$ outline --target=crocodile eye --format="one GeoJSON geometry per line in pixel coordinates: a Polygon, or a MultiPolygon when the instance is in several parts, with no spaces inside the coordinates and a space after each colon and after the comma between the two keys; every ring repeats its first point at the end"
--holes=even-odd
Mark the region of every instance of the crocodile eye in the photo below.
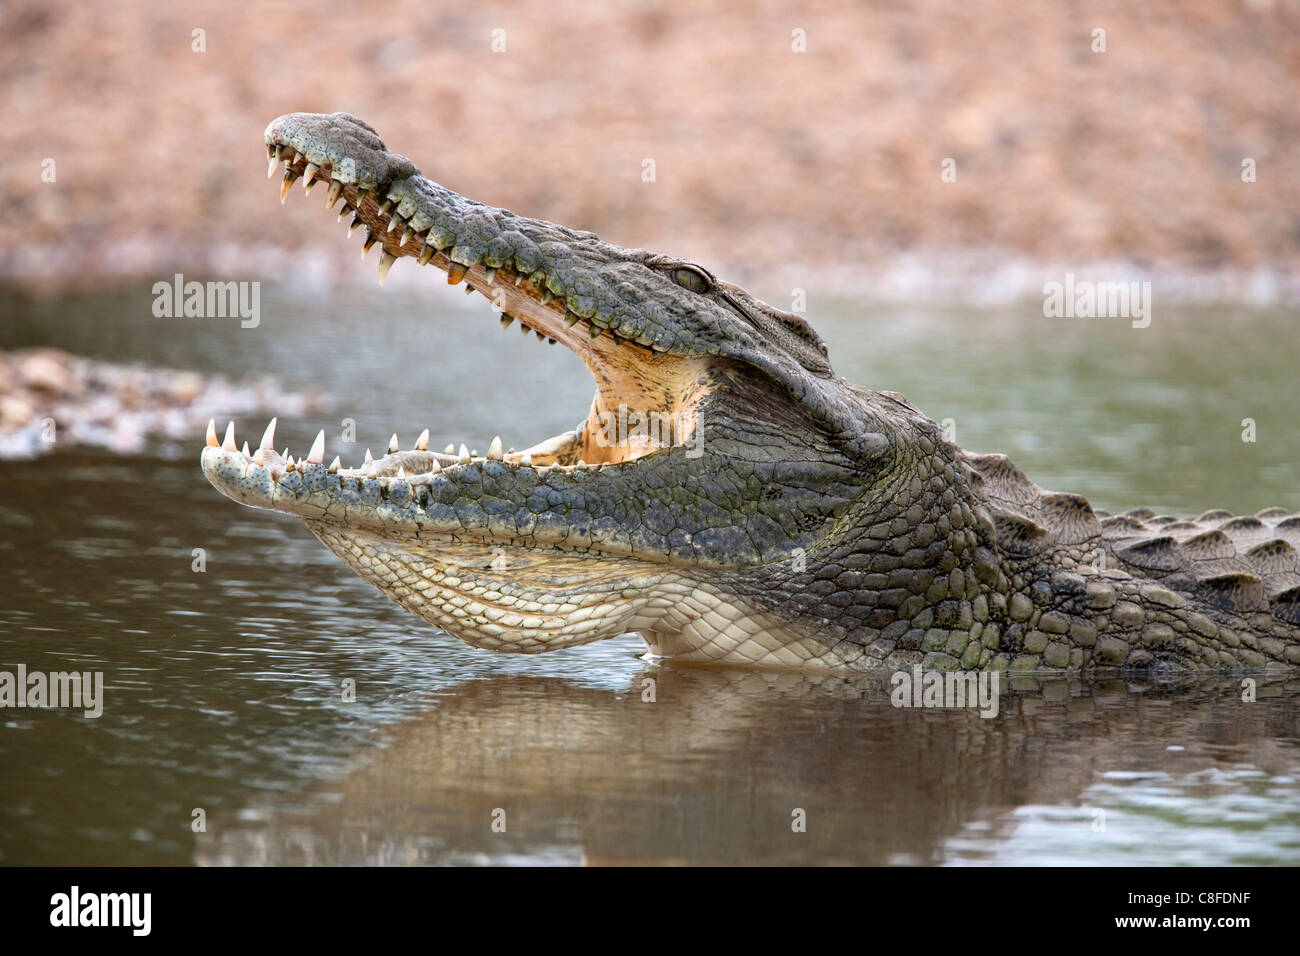
{"type": "Polygon", "coordinates": [[[710,284],[708,279],[702,274],[694,269],[680,268],[673,273],[674,280],[681,286],[693,292],[703,294],[709,291],[710,284]]]}

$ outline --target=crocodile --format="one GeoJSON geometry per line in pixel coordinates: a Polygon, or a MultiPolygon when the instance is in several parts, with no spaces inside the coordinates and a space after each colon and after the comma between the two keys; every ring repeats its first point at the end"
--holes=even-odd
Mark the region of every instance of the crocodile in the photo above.
{"type": "Polygon", "coordinates": [[[1300,515],[1276,507],[1243,517],[1213,509],[1190,519],[1139,509],[1116,515],[1093,509],[1082,495],[1042,490],[1002,455],[965,452],[900,394],[854,385],[834,374],[824,342],[802,316],[771,307],[695,262],[606,243],[595,235],[472,201],[425,177],[408,158],[388,150],[374,129],[353,115],[294,113],[275,119],[264,133],[270,176],[283,166],[282,203],[295,183],[325,189],[328,207],[365,234],[365,251],[378,244],[380,282],[399,258],[410,258],[487,297],[498,320],[574,351],[594,376],[597,393],[579,426],[522,450],[429,449],[427,430],[405,451],[395,435],[385,455],[351,468],[325,460],[323,430],[305,457],[275,452],[273,419],[256,451],[237,447],[232,421],[222,441],[210,422],[200,466],[214,487],[240,503],[299,517],[326,547],[398,604],[469,644],[498,651],[534,653],[636,633],[653,659],[818,669],[868,670],[907,667],[1025,672],[1264,670],[1300,665],[1300,515]]]}

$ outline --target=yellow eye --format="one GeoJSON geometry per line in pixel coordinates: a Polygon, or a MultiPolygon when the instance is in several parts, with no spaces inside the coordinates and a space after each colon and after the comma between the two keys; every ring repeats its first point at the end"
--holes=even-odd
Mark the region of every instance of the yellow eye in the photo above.
{"type": "Polygon", "coordinates": [[[709,281],[700,273],[691,269],[682,268],[676,270],[674,274],[675,281],[681,286],[693,292],[702,294],[707,292],[709,288],[709,281]]]}

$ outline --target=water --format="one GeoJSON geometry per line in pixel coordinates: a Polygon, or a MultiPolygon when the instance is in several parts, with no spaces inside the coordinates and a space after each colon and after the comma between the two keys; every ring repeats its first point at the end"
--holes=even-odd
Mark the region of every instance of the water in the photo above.
{"type": "MultiPolygon", "coordinates": [[[[0,669],[104,670],[106,704],[99,720],[64,711],[0,710],[0,863],[492,862],[1290,864],[1300,863],[1300,678],[1260,683],[1250,704],[1238,679],[1215,679],[1177,687],[1082,681],[1020,682],[1004,694],[999,715],[893,708],[883,681],[647,665],[632,638],[532,658],[474,651],[399,610],[331,557],[296,520],[243,508],[212,491],[198,470],[199,437],[132,459],[82,448],[31,462],[0,462],[0,669]],[[193,572],[193,548],[205,549],[206,572],[193,572]],[[807,832],[791,831],[801,810],[807,832]]],[[[854,308],[812,296],[810,312],[843,376],[903,393],[936,419],[951,418],[959,443],[976,450],[1005,450],[1040,485],[1087,494],[1095,506],[1195,513],[1212,506],[1248,513],[1273,504],[1300,510],[1294,314],[1168,307],[1145,331],[1121,321],[1046,321],[1033,303],[1005,310],[854,308]],[[1255,420],[1256,442],[1241,441],[1244,418],[1255,420]]],[[[7,295],[0,347],[50,344],[97,357],[237,374],[275,372],[288,390],[320,390],[336,397],[325,420],[281,420],[279,443],[301,453],[321,424],[347,463],[429,426],[435,442],[484,447],[495,433],[518,448],[578,423],[591,397],[591,381],[573,355],[498,329],[483,300],[436,288],[426,296],[397,273],[385,292],[263,287],[261,327],[242,331],[233,320],[154,320],[147,283],[90,298],[28,301],[7,295]],[[342,420],[355,420],[358,445],[338,443],[342,420]]],[[[239,436],[255,442],[265,422],[238,421],[239,436]]]]}

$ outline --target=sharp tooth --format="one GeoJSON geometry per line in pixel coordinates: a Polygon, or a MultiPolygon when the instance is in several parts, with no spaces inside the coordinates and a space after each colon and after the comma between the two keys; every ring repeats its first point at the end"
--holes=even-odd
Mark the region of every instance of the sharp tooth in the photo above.
{"type": "Polygon", "coordinates": [[[514,320],[513,317],[508,314],[503,313],[500,320],[501,329],[508,329],[514,320]]]}
{"type": "Polygon", "coordinates": [[[222,446],[223,450],[232,452],[237,450],[235,439],[235,432],[232,420],[228,425],[222,446]]]}
{"type": "Polygon", "coordinates": [[[338,472],[341,466],[340,458],[336,456],[331,463],[328,469],[329,473],[333,474],[338,472]]]}
{"type": "Polygon", "coordinates": [[[429,430],[426,428],[421,432],[414,445],[414,450],[421,451],[427,451],[429,446],[429,430]]]}
{"type": "Polygon", "coordinates": [[[450,456],[454,456],[456,451],[453,443],[449,443],[444,450],[444,454],[450,456]]]}
{"type": "Polygon", "coordinates": [[[466,294],[469,295],[473,294],[477,290],[470,284],[466,284],[464,288],[466,294]]]}
{"type": "Polygon", "coordinates": [[[365,465],[373,464],[374,460],[369,448],[368,447],[365,454],[364,463],[365,465]]]}
{"type": "Polygon", "coordinates": [[[292,456],[289,456],[285,467],[285,472],[287,473],[296,470],[297,466],[292,456]]]}
{"type": "Polygon", "coordinates": [[[308,190],[312,184],[319,170],[315,164],[308,162],[305,167],[303,175],[304,189],[308,190]]]}
{"type": "Polygon", "coordinates": [[[285,173],[282,182],[280,193],[281,204],[284,204],[292,184],[297,177],[297,175],[291,167],[286,167],[285,173]]]}
{"type": "Polygon", "coordinates": [[[409,225],[404,230],[401,238],[398,245],[405,245],[410,238],[415,234],[409,225]]]}
{"type": "Polygon", "coordinates": [[[379,206],[378,213],[380,216],[384,216],[388,214],[392,208],[393,204],[391,200],[385,199],[383,203],[379,206]]]}
{"type": "Polygon", "coordinates": [[[323,460],[325,440],[324,432],[322,428],[318,433],[307,457],[307,462],[315,464],[322,464],[323,460]]]}
{"type": "Polygon", "coordinates": [[[459,263],[451,262],[448,268],[448,284],[454,285],[459,283],[465,276],[469,269],[469,267],[459,263]]]}
{"type": "Polygon", "coordinates": [[[327,196],[327,208],[332,209],[335,205],[341,195],[343,184],[341,180],[337,179],[332,179],[327,196]]]}
{"type": "Polygon", "coordinates": [[[552,301],[555,297],[553,293],[546,287],[542,292],[541,303],[545,305],[552,301]]]}
{"type": "Polygon", "coordinates": [[[383,285],[390,270],[397,258],[391,254],[386,250],[382,250],[379,262],[379,282],[383,285]]]}
{"type": "Polygon", "coordinates": [[[462,462],[466,462],[470,460],[470,453],[466,445],[462,443],[459,448],[458,455],[458,459],[462,462]]]}
{"type": "Polygon", "coordinates": [[[567,327],[571,327],[578,322],[580,318],[576,313],[567,310],[564,319],[564,325],[567,327]]]}
{"type": "Polygon", "coordinates": [[[557,340],[548,337],[547,342],[548,345],[553,346],[557,344],[557,340]]]}
{"type": "Polygon", "coordinates": [[[378,240],[374,233],[368,230],[367,237],[363,245],[363,249],[361,254],[361,258],[364,259],[370,250],[378,240]]]}
{"type": "Polygon", "coordinates": [[[441,472],[442,467],[438,460],[435,458],[432,463],[431,472],[435,474],[441,472]]]}
{"type": "Polygon", "coordinates": [[[544,340],[547,337],[539,330],[534,330],[537,340],[540,341],[544,340]]]}
{"type": "Polygon", "coordinates": [[[390,219],[386,227],[386,231],[390,232],[404,223],[400,216],[393,215],[390,219]]]}
{"type": "Polygon", "coordinates": [[[345,201],[340,207],[340,210],[336,218],[336,222],[340,222],[348,215],[354,212],[353,208],[345,201]]]}
{"type": "Polygon", "coordinates": [[[277,424],[278,419],[273,417],[270,421],[263,435],[259,447],[269,450],[274,450],[275,429],[277,424]]]}
{"type": "Polygon", "coordinates": [[[253,452],[252,459],[253,463],[259,466],[264,466],[265,462],[265,454],[263,448],[259,447],[253,452]]]}
{"type": "Polygon", "coordinates": [[[497,273],[497,268],[491,267],[486,267],[485,270],[486,277],[489,284],[493,284],[497,273]]]}
{"type": "Polygon", "coordinates": [[[407,477],[403,466],[399,465],[399,468],[396,477],[399,479],[404,479],[407,477]]]}
{"type": "Polygon", "coordinates": [[[390,439],[390,442],[388,446],[388,453],[393,454],[398,452],[400,447],[397,435],[394,432],[390,439]]]}
{"type": "Polygon", "coordinates": [[[348,237],[350,238],[357,228],[363,225],[363,221],[359,214],[356,214],[348,228],[348,237]]]}
{"type": "Polygon", "coordinates": [[[279,160],[274,151],[269,154],[268,171],[267,175],[270,179],[276,170],[279,160]]]}
{"type": "Polygon", "coordinates": [[[487,453],[487,458],[499,461],[503,460],[503,446],[500,436],[495,436],[491,443],[487,453]]]}
{"type": "Polygon", "coordinates": [[[531,454],[524,453],[519,460],[519,464],[526,467],[532,467],[532,461],[531,454]]]}
{"type": "Polygon", "coordinates": [[[584,469],[589,468],[585,460],[579,459],[576,466],[577,469],[584,469]]]}
{"type": "Polygon", "coordinates": [[[210,419],[207,427],[206,436],[206,447],[218,447],[219,443],[217,437],[215,427],[215,421],[210,419]]]}
{"type": "Polygon", "coordinates": [[[249,444],[245,441],[242,446],[242,453],[245,458],[249,458],[250,456],[249,444]]]}
{"type": "Polygon", "coordinates": [[[480,457],[477,449],[470,450],[470,458],[476,459],[480,457]]]}
{"type": "Polygon", "coordinates": [[[514,285],[518,286],[524,281],[525,277],[523,273],[517,273],[514,280],[514,285]]]}
{"type": "Polygon", "coordinates": [[[301,156],[296,150],[290,150],[291,155],[287,162],[291,165],[296,165],[301,156]]]}
{"type": "Polygon", "coordinates": [[[422,249],[417,260],[419,265],[423,266],[428,264],[436,250],[434,245],[426,240],[425,244],[422,249]]]}
{"type": "Polygon", "coordinates": [[[282,458],[286,458],[286,460],[289,456],[288,446],[287,445],[284,451],[281,455],[282,458]]]}
{"type": "Polygon", "coordinates": [[[602,328],[594,323],[591,323],[589,330],[589,334],[591,338],[598,338],[602,332],[602,328]]]}

